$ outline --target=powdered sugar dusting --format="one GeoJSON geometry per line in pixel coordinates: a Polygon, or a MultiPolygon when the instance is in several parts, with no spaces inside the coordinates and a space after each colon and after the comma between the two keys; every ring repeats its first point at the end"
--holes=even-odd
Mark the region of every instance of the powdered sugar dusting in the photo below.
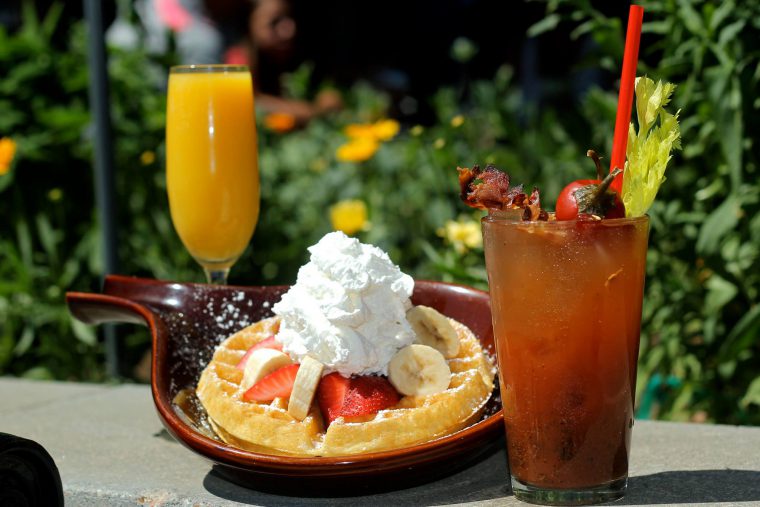
{"type": "Polygon", "coordinates": [[[171,343],[171,359],[169,365],[172,381],[170,388],[174,394],[188,385],[175,385],[175,378],[191,378],[195,382],[204,368],[209,363],[216,348],[227,337],[265,317],[271,316],[272,301],[266,301],[262,303],[260,294],[211,286],[196,286],[192,291],[188,292],[184,307],[193,308],[190,312],[178,311],[176,306],[156,308],[161,314],[161,320],[166,326],[171,343]]]}

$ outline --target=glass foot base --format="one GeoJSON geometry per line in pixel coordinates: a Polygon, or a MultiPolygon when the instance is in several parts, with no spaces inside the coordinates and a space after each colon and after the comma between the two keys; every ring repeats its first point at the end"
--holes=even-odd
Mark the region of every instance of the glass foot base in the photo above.
{"type": "Polygon", "coordinates": [[[623,498],[627,485],[627,477],[595,487],[579,489],[553,489],[533,486],[523,483],[514,477],[511,477],[512,490],[516,498],[525,502],[544,505],[570,506],[577,505],[587,505],[611,502],[623,498]]]}
{"type": "Polygon", "coordinates": [[[229,259],[218,261],[208,261],[196,258],[196,261],[203,267],[206,277],[207,282],[210,284],[216,284],[227,285],[227,278],[231,267],[240,256],[236,256],[229,259]]]}

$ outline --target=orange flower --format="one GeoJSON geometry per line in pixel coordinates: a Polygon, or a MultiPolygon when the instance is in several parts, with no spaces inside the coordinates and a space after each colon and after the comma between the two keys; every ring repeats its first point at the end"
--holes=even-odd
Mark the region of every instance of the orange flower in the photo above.
{"type": "Polygon", "coordinates": [[[16,143],[11,139],[6,137],[0,138],[0,175],[6,174],[10,171],[11,163],[12,162],[16,152],[16,143]]]}
{"type": "Polygon", "coordinates": [[[371,158],[379,148],[378,142],[372,138],[363,138],[357,138],[342,145],[336,150],[336,156],[338,160],[345,162],[362,162],[371,158]]]}
{"type": "Polygon", "coordinates": [[[269,113],[264,120],[264,124],[268,129],[278,133],[283,133],[288,132],[294,129],[296,124],[295,118],[292,114],[286,113],[269,113]]]}

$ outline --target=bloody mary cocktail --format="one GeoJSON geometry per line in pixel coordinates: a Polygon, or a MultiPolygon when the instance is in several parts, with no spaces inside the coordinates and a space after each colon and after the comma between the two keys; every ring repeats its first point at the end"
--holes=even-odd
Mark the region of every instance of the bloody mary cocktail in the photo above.
{"type": "Polygon", "coordinates": [[[649,221],[647,217],[585,221],[513,221],[491,214],[482,220],[484,242],[505,419],[510,472],[516,497],[538,503],[581,504],[610,500],[622,496],[626,485],[631,433],[649,221]]]}

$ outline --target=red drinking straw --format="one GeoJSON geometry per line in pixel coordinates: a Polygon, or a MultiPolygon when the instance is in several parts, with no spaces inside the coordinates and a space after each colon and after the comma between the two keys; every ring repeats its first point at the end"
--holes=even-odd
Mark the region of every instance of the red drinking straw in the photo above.
{"type": "MultiPolygon", "coordinates": [[[[630,5],[629,14],[619,95],[610,168],[610,173],[616,168],[624,169],[629,127],[631,116],[640,41],[644,9],[637,5],[630,5]]],[[[622,189],[624,173],[620,173],[612,184],[613,188],[620,192],[622,189]]]]}

